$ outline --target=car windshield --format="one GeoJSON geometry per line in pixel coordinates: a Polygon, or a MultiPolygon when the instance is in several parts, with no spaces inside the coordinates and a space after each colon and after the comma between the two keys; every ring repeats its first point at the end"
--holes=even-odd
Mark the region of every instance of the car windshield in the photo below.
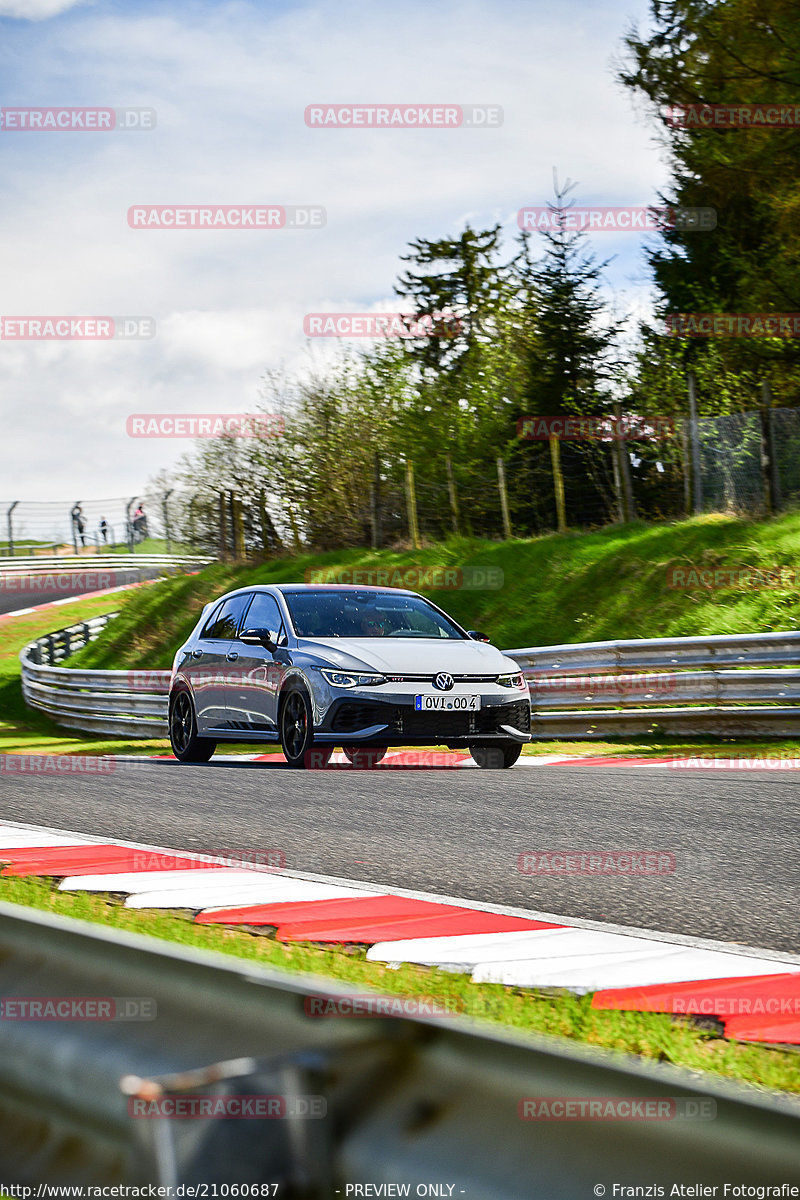
{"type": "Polygon", "coordinates": [[[297,635],[302,637],[347,638],[357,639],[382,637],[463,640],[465,635],[456,625],[421,597],[400,594],[326,590],[322,591],[288,592],[284,595],[297,635]]]}

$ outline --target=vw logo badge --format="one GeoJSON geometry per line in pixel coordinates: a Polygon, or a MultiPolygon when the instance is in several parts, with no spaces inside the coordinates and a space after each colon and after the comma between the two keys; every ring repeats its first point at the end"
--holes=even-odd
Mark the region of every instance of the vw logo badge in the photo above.
{"type": "Polygon", "coordinates": [[[454,680],[451,674],[442,672],[433,677],[433,686],[437,689],[443,691],[450,691],[454,686],[454,680]]]}

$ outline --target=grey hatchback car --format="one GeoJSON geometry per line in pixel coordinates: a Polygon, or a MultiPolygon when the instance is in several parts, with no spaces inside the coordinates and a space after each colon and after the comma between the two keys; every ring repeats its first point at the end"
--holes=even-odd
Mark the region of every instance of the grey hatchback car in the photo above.
{"type": "Polygon", "coordinates": [[[282,584],[238,589],[206,606],[192,634],[175,656],[170,683],[169,732],[174,755],[183,762],[207,762],[220,742],[279,743],[291,767],[325,766],[337,744],[355,766],[370,766],[380,761],[389,746],[430,746],[467,747],[475,761],[483,767],[511,767],[530,738],[530,692],[518,665],[476,632],[465,630],[441,609],[416,592],[390,588],[325,585],[282,584]]]}

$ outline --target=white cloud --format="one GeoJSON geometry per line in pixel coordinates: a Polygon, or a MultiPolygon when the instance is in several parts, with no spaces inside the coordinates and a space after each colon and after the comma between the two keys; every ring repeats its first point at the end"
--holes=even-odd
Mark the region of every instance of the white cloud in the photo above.
{"type": "Polygon", "coordinates": [[[91,2],[91,0],[0,0],[0,17],[9,17],[34,21],[44,20],[58,15],[78,6],[91,2]]]}
{"type": "MultiPolygon", "coordinates": [[[[62,344],[0,341],[0,392],[6,410],[0,467],[7,495],[59,497],[73,494],[77,472],[85,495],[131,494],[187,447],[181,442],[132,442],[124,432],[125,417],[133,411],[198,412],[251,410],[264,369],[305,367],[309,354],[301,323],[307,311],[392,309],[392,286],[409,240],[458,233],[467,218],[478,227],[502,220],[512,242],[517,208],[548,201],[552,166],[580,181],[580,203],[651,203],[665,173],[649,134],[614,81],[608,63],[629,20],[627,0],[595,9],[588,0],[568,0],[560,6],[509,0],[492,8],[411,0],[398,10],[329,0],[283,11],[237,4],[192,5],[190,21],[176,0],[166,0],[156,11],[91,9],[54,26],[14,27],[0,58],[5,70],[4,104],[148,106],[158,110],[153,132],[1,134],[6,181],[1,190],[2,313],[148,315],[156,319],[157,335],[152,341],[62,344]],[[506,115],[500,130],[308,130],[302,116],[308,103],[377,100],[500,103],[506,115]],[[324,204],[328,225],[320,231],[132,230],[125,221],[131,204],[253,203],[324,204]],[[30,472],[31,447],[42,467],[30,472]]],[[[640,240],[627,236],[597,240],[597,256],[620,255],[611,272],[616,287],[636,290],[640,240]]],[[[336,345],[315,343],[311,355],[324,363],[336,345]]]]}

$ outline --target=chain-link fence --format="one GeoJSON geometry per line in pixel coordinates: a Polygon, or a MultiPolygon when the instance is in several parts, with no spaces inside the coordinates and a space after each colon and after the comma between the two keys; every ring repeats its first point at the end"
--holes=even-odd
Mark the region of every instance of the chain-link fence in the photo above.
{"type": "Polygon", "coordinates": [[[55,555],[135,552],[139,549],[155,552],[203,549],[201,537],[192,538],[189,523],[184,519],[185,499],[179,494],[146,490],[137,496],[51,501],[0,501],[0,555],[55,555]]]}
{"type": "Polygon", "coordinates": [[[697,511],[761,515],[800,503],[800,409],[767,409],[715,417],[677,423],[667,434],[645,440],[560,440],[557,448],[545,441],[528,441],[480,467],[467,467],[452,454],[437,461],[387,462],[377,457],[369,478],[350,495],[346,538],[334,505],[315,523],[299,494],[291,501],[251,480],[222,491],[208,484],[162,492],[149,488],[139,496],[59,502],[0,501],[0,553],[94,553],[143,549],[204,552],[224,557],[271,556],[310,547],[334,548],[345,544],[387,546],[439,540],[456,534],[494,539],[535,536],[561,528],[590,529],[637,517],[649,520],[676,519],[697,511]]]}

